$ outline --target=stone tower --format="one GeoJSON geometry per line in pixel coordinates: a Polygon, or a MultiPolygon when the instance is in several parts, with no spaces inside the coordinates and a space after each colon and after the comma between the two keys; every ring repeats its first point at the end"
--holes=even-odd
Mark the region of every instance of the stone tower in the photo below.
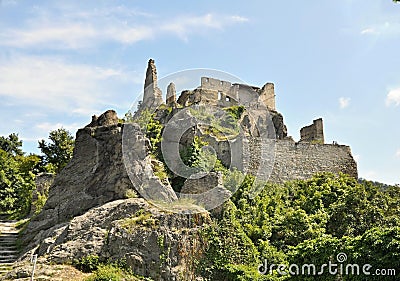
{"type": "Polygon", "coordinates": [[[313,124],[302,128],[300,132],[301,137],[300,142],[311,142],[324,143],[323,121],[320,117],[319,119],[313,120],[313,124]]]}
{"type": "Polygon", "coordinates": [[[275,103],[275,97],[274,84],[272,83],[267,83],[259,90],[260,98],[260,99],[269,110],[273,110],[274,111],[276,110],[275,103]]]}
{"type": "Polygon", "coordinates": [[[166,104],[169,106],[176,106],[176,88],[174,83],[172,82],[168,85],[167,89],[166,104]]]}
{"type": "Polygon", "coordinates": [[[159,106],[163,103],[162,94],[161,90],[158,88],[157,83],[157,72],[154,60],[150,59],[148,62],[144,87],[144,93],[142,105],[142,108],[155,108],[159,106]]]}

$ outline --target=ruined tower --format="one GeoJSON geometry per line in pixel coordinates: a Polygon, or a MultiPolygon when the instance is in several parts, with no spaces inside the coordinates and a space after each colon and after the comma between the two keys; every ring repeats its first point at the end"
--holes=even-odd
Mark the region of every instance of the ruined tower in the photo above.
{"type": "Polygon", "coordinates": [[[302,128],[300,132],[301,137],[300,142],[311,142],[324,143],[323,121],[320,117],[319,119],[313,120],[313,124],[302,128]]]}
{"type": "Polygon", "coordinates": [[[145,108],[155,108],[162,104],[163,103],[162,94],[161,90],[158,88],[157,83],[157,72],[154,60],[150,59],[148,62],[144,87],[144,93],[142,105],[145,108]]]}
{"type": "Polygon", "coordinates": [[[260,99],[269,110],[273,110],[274,111],[276,110],[275,103],[275,97],[274,84],[272,83],[267,83],[259,90],[260,98],[260,99]]]}
{"type": "Polygon", "coordinates": [[[166,104],[169,106],[175,106],[176,104],[176,91],[175,84],[172,82],[168,85],[167,89],[166,104]]]}

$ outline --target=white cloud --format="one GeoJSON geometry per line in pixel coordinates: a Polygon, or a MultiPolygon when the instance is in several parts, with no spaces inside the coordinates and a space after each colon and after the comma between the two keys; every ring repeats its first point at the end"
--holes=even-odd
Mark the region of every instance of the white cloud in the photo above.
{"type": "Polygon", "coordinates": [[[358,163],[360,161],[361,157],[361,155],[357,154],[356,154],[353,156],[355,161],[358,163]]]}
{"type": "Polygon", "coordinates": [[[395,153],[396,157],[400,158],[400,147],[398,150],[397,148],[396,155],[395,153]]]}
{"type": "Polygon", "coordinates": [[[64,128],[72,133],[76,132],[81,126],[81,124],[76,123],[70,124],[54,123],[44,122],[35,125],[35,128],[42,132],[46,134],[51,131],[54,130],[61,128],[64,128]]]}
{"type": "Polygon", "coordinates": [[[370,27],[370,28],[363,29],[361,32],[362,35],[367,34],[378,34],[378,31],[377,33],[376,29],[370,27]]]}
{"type": "Polygon", "coordinates": [[[19,56],[11,59],[0,60],[0,96],[12,104],[18,104],[26,108],[32,107],[44,109],[47,112],[58,112],[83,114],[87,115],[90,112],[94,112],[103,105],[110,104],[115,100],[113,86],[123,84],[127,85],[134,84],[133,78],[127,77],[127,73],[121,70],[109,68],[102,68],[89,65],[68,63],[60,59],[48,57],[19,56]]]}
{"type": "Polygon", "coordinates": [[[395,35],[400,34],[400,22],[390,22],[386,21],[386,22],[369,26],[361,30],[360,34],[363,35],[395,35]]]}
{"type": "Polygon", "coordinates": [[[393,103],[395,107],[400,105],[400,88],[398,88],[396,89],[390,90],[388,94],[387,93],[386,102],[386,106],[391,106],[393,103]]]}
{"type": "Polygon", "coordinates": [[[25,22],[21,28],[4,28],[0,33],[0,45],[22,48],[37,47],[46,48],[69,49],[77,49],[97,46],[99,42],[113,42],[125,44],[133,44],[140,41],[146,40],[150,40],[160,35],[165,35],[174,34],[186,41],[190,34],[197,33],[204,33],[210,30],[220,30],[233,24],[243,23],[249,20],[245,17],[234,15],[235,16],[213,14],[209,13],[204,15],[192,16],[175,16],[167,21],[161,20],[155,16],[127,9],[119,9],[115,8],[108,11],[103,10],[92,12],[70,12],[62,15],[62,16],[53,11],[51,12],[36,11],[36,17],[25,22]]]}
{"type": "Polygon", "coordinates": [[[182,39],[187,40],[188,35],[195,33],[203,33],[210,29],[214,29],[221,30],[225,27],[237,23],[242,23],[248,21],[248,19],[240,16],[231,16],[217,15],[209,13],[201,16],[185,16],[177,18],[173,21],[161,26],[160,31],[162,32],[173,33],[177,35],[182,39]]]}
{"type": "Polygon", "coordinates": [[[347,97],[348,98],[344,97],[340,97],[339,100],[339,105],[341,109],[343,109],[349,106],[350,105],[350,101],[351,99],[347,97]]]}
{"type": "Polygon", "coordinates": [[[43,44],[43,45],[48,44],[62,48],[71,48],[73,49],[88,45],[90,41],[94,39],[98,36],[97,31],[92,27],[79,24],[69,24],[71,25],[47,26],[48,25],[33,27],[23,30],[10,30],[0,33],[0,37],[2,41],[2,45],[10,46],[14,47],[25,48],[43,44]]]}

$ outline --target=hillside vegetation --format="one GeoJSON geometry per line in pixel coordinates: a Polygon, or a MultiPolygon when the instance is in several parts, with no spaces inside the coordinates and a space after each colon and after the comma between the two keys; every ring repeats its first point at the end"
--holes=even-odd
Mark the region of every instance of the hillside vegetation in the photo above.
{"type": "MultiPolygon", "coordinates": [[[[357,180],[344,174],[319,173],[307,180],[295,180],[280,184],[264,183],[261,191],[253,198],[252,189],[255,178],[235,170],[229,170],[213,155],[202,149],[208,143],[196,136],[193,140],[192,144],[182,150],[180,155],[186,165],[196,168],[200,171],[215,171],[223,174],[225,189],[236,191],[219,212],[212,212],[212,222],[205,227],[201,231],[206,250],[202,258],[195,261],[195,274],[207,280],[229,281],[242,280],[365,280],[366,274],[371,273],[367,280],[398,280],[392,275],[400,276],[400,187],[385,185],[364,180],[357,180]],[[323,264],[336,264],[333,269],[323,264]],[[359,275],[355,270],[354,264],[359,266],[359,275]],[[309,264],[316,265],[314,270],[309,264]],[[365,272],[365,265],[370,265],[365,272]]],[[[41,172],[58,172],[65,166],[72,154],[73,140],[66,131],[55,131],[50,134],[51,143],[39,142],[44,156],[25,155],[21,149],[22,143],[15,134],[1,138],[0,161],[0,211],[4,214],[21,217],[29,212],[35,176],[41,172]]],[[[161,179],[170,181],[177,192],[185,180],[174,175],[163,162],[163,158],[160,152],[160,144],[163,126],[150,114],[144,114],[140,120],[136,120],[146,132],[151,144],[151,154],[158,166],[153,167],[155,175],[161,179]]],[[[107,276],[108,280],[125,280],[124,273],[115,265],[103,261],[92,268],[95,272],[88,280],[107,280],[97,276],[107,276]]],[[[232,120],[237,120],[242,112],[239,107],[228,112],[232,115],[232,120]]]]}

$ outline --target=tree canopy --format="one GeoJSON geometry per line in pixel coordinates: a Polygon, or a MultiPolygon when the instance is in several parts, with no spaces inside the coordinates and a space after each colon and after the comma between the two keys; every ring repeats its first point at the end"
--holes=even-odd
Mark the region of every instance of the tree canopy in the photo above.
{"type": "Polygon", "coordinates": [[[40,162],[40,158],[38,156],[32,155],[25,156],[22,150],[22,141],[19,139],[18,135],[13,133],[6,137],[0,137],[0,213],[12,214],[17,213],[22,215],[28,213],[30,206],[31,192],[35,186],[34,181],[34,176],[33,171],[35,166],[40,162]]]}
{"type": "Polygon", "coordinates": [[[22,141],[19,139],[18,134],[13,133],[6,137],[0,136],[0,147],[2,150],[15,156],[18,155],[23,155],[22,146],[22,141]]]}
{"type": "Polygon", "coordinates": [[[39,147],[41,151],[44,155],[44,161],[45,165],[50,166],[49,170],[53,170],[57,173],[61,171],[68,163],[72,157],[74,145],[74,138],[69,131],[63,128],[59,128],[61,129],[54,130],[49,133],[49,138],[50,142],[46,142],[45,140],[39,140],[39,147]]]}

